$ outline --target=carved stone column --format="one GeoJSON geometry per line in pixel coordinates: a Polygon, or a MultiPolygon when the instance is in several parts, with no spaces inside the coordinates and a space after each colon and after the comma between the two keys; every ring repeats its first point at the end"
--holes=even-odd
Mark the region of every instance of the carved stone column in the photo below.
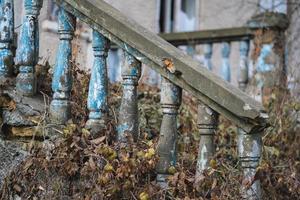
{"type": "Polygon", "coordinates": [[[204,170],[208,168],[210,163],[211,158],[214,156],[215,152],[214,136],[218,125],[218,114],[214,111],[208,107],[202,104],[198,104],[198,126],[200,134],[200,140],[198,152],[198,157],[196,171],[196,176],[199,176],[203,171],[204,170]]]}
{"type": "Polygon", "coordinates": [[[157,174],[158,172],[157,181],[160,183],[165,184],[165,178],[169,173],[169,169],[171,166],[175,166],[177,157],[176,143],[177,139],[177,118],[178,110],[181,104],[182,93],[182,89],[172,83],[168,80],[162,77],[161,94],[161,101],[163,116],[160,133],[157,151],[159,156],[159,161],[157,167],[157,174]]]}
{"type": "Polygon", "coordinates": [[[16,88],[19,93],[26,96],[33,96],[36,92],[36,87],[35,66],[38,62],[39,46],[39,37],[38,18],[43,1],[41,0],[24,0],[25,14],[24,19],[23,17],[23,22],[20,33],[18,47],[16,53],[16,65],[19,66],[19,73],[16,80],[16,88]]]}
{"type": "Polygon", "coordinates": [[[91,132],[94,136],[101,128],[105,127],[105,119],[108,114],[108,107],[107,103],[108,91],[107,65],[107,59],[109,47],[109,40],[105,38],[102,34],[94,30],[93,33],[93,42],[94,58],[94,62],[91,73],[91,77],[89,85],[88,102],[87,101],[89,111],[90,111],[89,115],[89,119],[86,124],[86,126],[91,132]]]}
{"type": "Polygon", "coordinates": [[[11,76],[13,69],[13,63],[14,65],[13,57],[12,46],[14,39],[14,5],[13,0],[4,0],[0,1],[0,54],[0,77],[7,77],[11,76]]]}
{"type": "Polygon", "coordinates": [[[257,180],[253,182],[256,172],[256,168],[258,167],[260,158],[261,156],[261,152],[262,144],[261,133],[253,134],[249,134],[245,133],[242,129],[237,129],[239,130],[238,139],[238,148],[240,160],[243,170],[243,174],[244,176],[242,186],[242,191],[241,191],[243,198],[247,199],[248,200],[254,200],[261,199],[261,189],[260,182],[261,181],[257,180]]]}
{"type": "Polygon", "coordinates": [[[229,42],[223,42],[222,45],[222,75],[223,79],[229,82],[231,81],[231,73],[229,57],[230,55],[231,47],[229,42]]]}
{"type": "Polygon", "coordinates": [[[244,40],[246,41],[240,41],[240,57],[239,74],[238,80],[239,88],[244,91],[245,91],[247,86],[248,80],[248,70],[249,70],[248,66],[248,62],[249,46],[249,40],[244,40]]]}
{"type": "Polygon", "coordinates": [[[204,61],[204,65],[210,70],[212,70],[212,64],[211,60],[213,51],[213,44],[211,43],[207,44],[205,44],[204,47],[204,56],[205,60],[204,61]]]}
{"type": "Polygon", "coordinates": [[[72,85],[71,64],[71,56],[72,54],[71,41],[73,38],[74,33],[76,24],[76,20],[74,16],[70,14],[61,8],[58,15],[59,31],[58,29],[60,39],[58,53],[57,51],[56,63],[54,69],[52,83],[52,89],[54,93],[53,95],[53,99],[50,106],[50,117],[53,123],[59,124],[63,124],[67,122],[71,117],[71,107],[69,99],[70,97],[72,85]]]}
{"type": "Polygon", "coordinates": [[[122,70],[122,74],[123,82],[122,81],[123,89],[123,93],[120,110],[119,117],[119,124],[117,128],[118,134],[118,140],[126,143],[126,133],[131,133],[135,141],[139,136],[138,108],[137,89],[138,81],[141,75],[141,62],[134,57],[130,54],[124,50],[124,58],[125,62],[124,62],[122,70]]]}

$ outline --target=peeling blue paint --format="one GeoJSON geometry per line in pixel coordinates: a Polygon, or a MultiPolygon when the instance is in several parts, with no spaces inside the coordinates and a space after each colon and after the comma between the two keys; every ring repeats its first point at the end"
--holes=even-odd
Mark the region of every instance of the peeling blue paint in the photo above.
{"type": "Polygon", "coordinates": [[[53,77],[52,81],[53,99],[51,103],[50,108],[51,120],[56,123],[60,124],[64,124],[70,117],[70,104],[69,100],[72,86],[71,63],[71,59],[72,51],[71,44],[76,26],[76,18],[72,15],[66,12],[64,9],[60,8],[58,16],[59,28],[58,32],[60,37],[59,48],[57,53],[56,62],[54,69],[53,77]]]}
{"type": "Polygon", "coordinates": [[[257,63],[258,63],[256,68],[257,72],[267,72],[271,71],[275,68],[274,64],[268,63],[267,60],[270,55],[271,57],[273,46],[273,44],[263,44],[260,54],[258,58],[257,63]]]}
{"type": "Polygon", "coordinates": [[[38,16],[40,12],[42,5],[42,0],[25,0],[24,3],[25,11],[25,15],[23,18],[23,23],[21,28],[18,46],[16,54],[16,65],[20,67],[18,75],[16,81],[16,88],[19,93],[28,96],[33,96],[36,92],[36,83],[35,72],[34,68],[38,61],[39,41],[38,43],[39,38],[38,25],[38,16]]]}
{"type": "Polygon", "coordinates": [[[13,0],[1,0],[0,3],[0,77],[7,77],[11,76],[13,69],[13,55],[11,47],[13,42],[14,32],[14,7],[13,0]]]}
{"type": "Polygon", "coordinates": [[[122,74],[123,82],[122,80],[123,90],[123,94],[120,109],[118,130],[118,140],[121,141],[126,142],[125,132],[131,133],[134,139],[137,140],[139,136],[138,108],[137,89],[138,81],[141,75],[141,62],[139,61],[128,52],[124,51],[124,63],[122,67],[122,74]]]}
{"type": "Polygon", "coordinates": [[[246,90],[246,88],[248,81],[249,77],[248,76],[249,72],[248,61],[249,48],[250,44],[249,40],[244,40],[246,41],[240,41],[240,50],[239,48],[240,54],[240,60],[239,71],[238,78],[239,88],[244,91],[246,90]]]}
{"type": "Polygon", "coordinates": [[[211,43],[207,44],[205,44],[204,49],[204,60],[205,58],[204,63],[205,67],[207,67],[207,69],[212,70],[212,64],[211,60],[213,52],[213,44],[211,43]]]}
{"type": "Polygon", "coordinates": [[[161,102],[163,114],[163,117],[161,125],[160,134],[157,151],[159,156],[159,161],[157,166],[157,170],[158,174],[168,174],[169,167],[176,165],[177,155],[176,143],[177,139],[177,116],[179,107],[181,103],[182,89],[165,78],[162,78],[161,89],[161,102]]]}
{"type": "Polygon", "coordinates": [[[88,102],[87,101],[89,111],[90,111],[89,115],[89,119],[94,119],[98,120],[102,118],[104,114],[107,114],[108,110],[107,99],[108,93],[108,89],[107,68],[106,59],[108,54],[109,46],[109,40],[107,39],[97,31],[93,31],[93,40],[94,58],[94,62],[91,73],[91,77],[89,85],[88,102]]]}
{"type": "Polygon", "coordinates": [[[229,59],[231,48],[230,43],[226,42],[223,42],[222,47],[222,75],[223,79],[229,82],[231,81],[231,74],[230,63],[229,59]]]}

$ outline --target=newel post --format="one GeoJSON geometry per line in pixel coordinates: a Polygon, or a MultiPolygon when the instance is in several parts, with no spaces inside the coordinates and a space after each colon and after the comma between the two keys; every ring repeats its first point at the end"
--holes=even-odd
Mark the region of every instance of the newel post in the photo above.
{"type": "Polygon", "coordinates": [[[124,51],[124,63],[122,69],[122,76],[123,80],[122,82],[123,88],[123,92],[120,110],[119,117],[119,124],[117,128],[118,134],[118,141],[126,142],[126,132],[132,135],[134,140],[137,140],[139,136],[138,106],[137,89],[138,81],[141,75],[141,62],[139,61],[133,56],[126,51],[124,51]]]}
{"type": "Polygon", "coordinates": [[[165,78],[162,78],[161,89],[161,103],[163,115],[160,132],[158,146],[157,150],[159,158],[159,161],[157,167],[157,182],[163,185],[166,183],[166,176],[168,176],[170,167],[174,166],[175,168],[177,157],[177,151],[176,147],[177,137],[177,118],[178,110],[181,104],[182,93],[182,89],[165,78]]]}
{"type": "Polygon", "coordinates": [[[109,40],[97,31],[93,30],[93,43],[94,57],[94,61],[91,73],[91,77],[89,85],[88,100],[87,105],[88,103],[89,114],[89,118],[85,126],[92,131],[90,132],[95,135],[101,128],[105,127],[105,118],[107,117],[108,111],[107,99],[108,95],[108,89],[107,66],[107,59],[109,47],[109,40]]]}
{"type": "Polygon", "coordinates": [[[256,71],[255,75],[256,85],[255,87],[259,88],[257,96],[260,96],[262,101],[264,105],[268,105],[273,94],[276,96],[276,101],[280,103],[284,95],[281,95],[287,90],[286,56],[285,31],[288,26],[288,20],[286,15],[281,13],[268,13],[262,13],[256,16],[252,17],[252,19],[247,22],[248,27],[256,30],[255,37],[253,41],[255,50],[254,59],[255,67],[256,71]]]}
{"type": "Polygon", "coordinates": [[[13,57],[12,46],[14,38],[14,5],[13,0],[2,0],[0,3],[1,8],[0,9],[0,77],[7,77],[11,76],[13,69],[13,63],[14,65],[13,57]]]}
{"type": "Polygon", "coordinates": [[[21,28],[18,46],[16,53],[16,65],[19,66],[19,73],[16,80],[16,88],[19,93],[26,96],[33,96],[36,92],[36,85],[35,66],[38,62],[39,48],[39,39],[38,18],[43,1],[41,0],[24,0],[25,15],[23,19],[23,23],[21,28]]]}
{"type": "Polygon", "coordinates": [[[229,42],[223,42],[222,45],[222,66],[221,71],[222,69],[222,75],[223,79],[229,82],[231,81],[231,75],[230,62],[229,58],[231,49],[231,46],[229,42]]]}
{"type": "Polygon", "coordinates": [[[50,105],[50,117],[53,123],[59,124],[63,124],[67,122],[71,117],[71,107],[69,99],[70,97],[72,85],[71,64],[71,56],[72,54],[71,41],[73,37],[76,25],[76,18],[72,15],[65,11],[61,7],[58,15],[59,31],[58,29],[60,39],[59,46],[56,59],[56,63],[54,69],[52,83],[53,99],[50,105]]]}

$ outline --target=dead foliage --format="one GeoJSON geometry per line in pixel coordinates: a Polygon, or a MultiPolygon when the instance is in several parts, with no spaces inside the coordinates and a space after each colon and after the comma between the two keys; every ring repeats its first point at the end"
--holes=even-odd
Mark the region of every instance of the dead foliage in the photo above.
{"type": "MultiPolygon", "coordinates": [[[[162,189],[155,183],[155,165],[157,161],[156,148],[162,116],[160,109],[160,103],[159,89],[143,85],[139,85],[139,113],[141,137],[137,143],[133,143],[129,135],[127,145],[115,143],[115,127],[117,123],[118,110],[122,93],[120,85],[110,86],[109,92],[110,120],[106,128],[98,139],[92,139],[87,130],[83,128],[87,115],[86,102],[89,75],[78,70],[74,72],[74,84],[72,92],[73,122],[67,125],[64,131],[65,138],[50,145],[53,148],[36,148],[32,155],[8,176],[1,192],[1,199],[7,199],[17,195],[23,199],[139,199],[143,200],[154,199],[211,199],[215,200],[240,199],[240,189],[242,181],[242,176],[236,146],[236,127],[221,117],[215,140],[217,148],[217,153],[210,163],[210,167],[201,177],[195,177],[195,171],[199,139],[196,121],[197,100],[189,96],[184,96],[184,102],[180,110],[178,126],[178,156],[177,167],[170,169],[169,189],[162,189]]],[[[288,98],[282,98],[282,102],[276,102],[277,97],[267,105],[271,116],[270,121],[272,125],[267,131],[263,138],[264,142],[263,155],[256,177],[261,181],[263,190],[263,199],[298,199],[300,192],[299,175],[300,171],[299,128],[296,122],[299,118],[300,104],[288,98]]]]}

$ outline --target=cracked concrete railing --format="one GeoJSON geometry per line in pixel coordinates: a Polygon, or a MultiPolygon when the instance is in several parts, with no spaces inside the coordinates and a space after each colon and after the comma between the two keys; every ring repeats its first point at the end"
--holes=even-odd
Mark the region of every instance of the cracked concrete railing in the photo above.
{"type": "MultiPolygon", "coordinates": [[[[52,83],[53,97],[50,107],[51,120],[57,124],[64,124],[70,119],[70,99],[72,83],[71,76],[71,44],[76,26],[76,18],[88,24],[93,30],[93,39],[94,61],[89,88],[88,102],[89,116],[86,126],[92,130],[98,130],[105,125],[107,114],[107,71],[106,60],[110,41],[117,45],[124,50],[125,61],[122,71],[123,83],[123,96],[120,111],[117,140],[126,142],[125,134],[130,132],[135,140],[139,138],[137,95],[137,86],[141,71],[141,62],[146,64],[162,76],[161,101],[163,112],[163,116],[158,147],[158,154],[160,158],[157,168],[158,176],[157,180],[163,182],[168,174],[168,169],[176,164],[176,147],[177,129],[176,124],[178,112],[181,102],[182,88],[194,96],[201,102],[199,106],[199,128],[202,134],[199,150],[198,168],[200,172],[208,167],[208,162],[214,151],[213,142],[213,135],[217,125],[218,114],[225,116],[239,127],[240,137],[239,147],[241,162],[244,169],[245,179],[252,180],[260,158],[261,146],[261,136],[267,125],[267,116],[261,104],[252,99],[246,94],[228,83],[230,79],[230,67],[228,61],[230,53],[230,46],[228,41],[224,41],[222,50],[224,75],[226,81],[209,71],[212,52],[212,44],[208,43],[205,51],[206,67],[201,65],[169,43],[123,15],[102,0],[55,0],[60,7],[58,18],[59,27],[58,31],[60,41],[52,83]]],[[[42,0],[24,0],[25,13],[16,54],[16,64],[19,68],[16,85],[17,91],[24,96],[31,96],[35,94],[36,84],[34,67],[37,63],[38,53],[38,17],[42,4],[42,0]]],[[[0,0],[1,11],[0,28],[0,77],[4,78],[11,75],[13,64],[13,52],[11,47],[13,42],[13,0],[0,0]]],[[[249,46],[248,40],[242,40],[241,45],[241,65],[240,88],[243,89],[247,83],[247,57],[249,46]]],[[[251,188],[244,188],[244,194],[247,199],[260,198],[259,184],[257,180],[251,188]]]]}

